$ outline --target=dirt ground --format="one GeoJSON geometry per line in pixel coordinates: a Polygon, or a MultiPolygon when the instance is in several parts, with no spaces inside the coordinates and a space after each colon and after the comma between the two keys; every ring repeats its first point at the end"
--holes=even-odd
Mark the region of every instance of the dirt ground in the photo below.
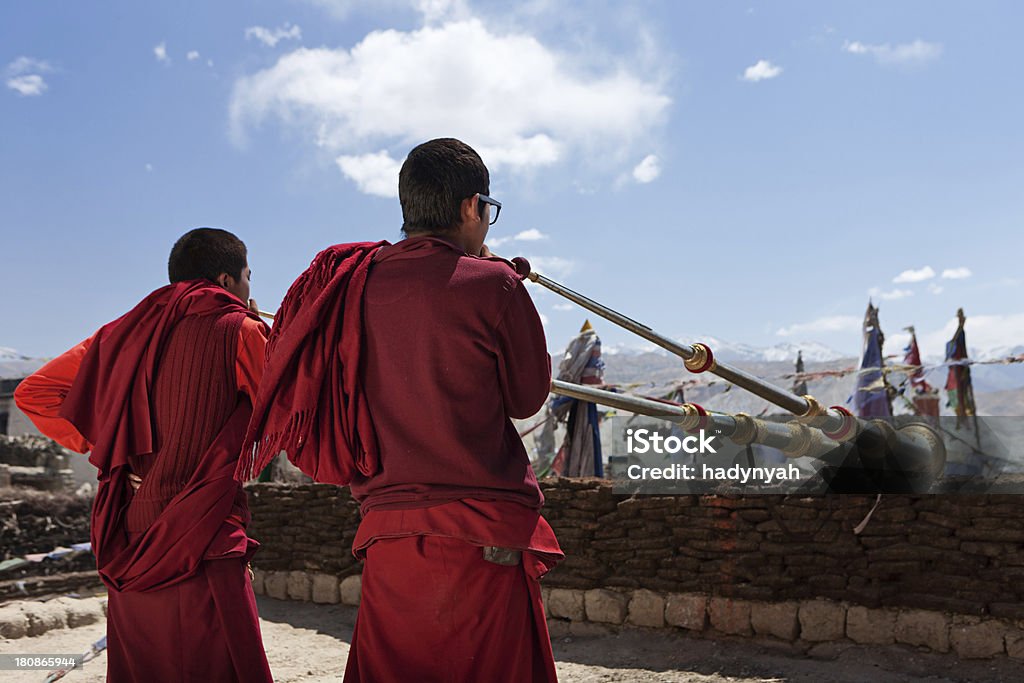
{"type": "MultiPolygon", "coordinates": [[[[952,656],[923,653],[907,648],[821,647],[813,658],[743,641],[719,642],[654,630],[624,630],[616,634],[581,637],[558,637],[553,640],[559,678],[564,683],[670,682],[675,683],[892,683],[908,681],[951,682],[1013,682],[1024,680],[1024,665],[1013,660],[959,661],[952,656]]],[[[259,601],[263,634],[271,668],[278,683],[340,681],[357,610],[351,607],[280,601],[262,597],[259,601]]],[[[0,640],[0,653],[68,654],[84,652],[106,632],[104,622],[85,627],[52,631],[35,638],[0,640]]],[[[97,683],[104,680],[106,659],[103,655],[61,679],[69,683],[97,683]]],[[[0,681],[42,683],[46,671],[20,672],[0,671],[0,681]]]]}

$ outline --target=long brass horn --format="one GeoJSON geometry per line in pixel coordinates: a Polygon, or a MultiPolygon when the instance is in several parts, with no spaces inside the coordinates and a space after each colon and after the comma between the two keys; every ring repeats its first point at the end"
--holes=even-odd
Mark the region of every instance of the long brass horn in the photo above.
{"type": "Polygon", "coordinates": [[[818,429],[797,422],[781,423],[762,420],[741,414],[735,415],[708,413],[698,405],[690,403],[676,405],[620,393],[554,380],[551,387],[552,393],[662,419],[676,423],[687,431],[701,428],[713,430],[741,445],[757,443],[777,448],[791,457],[800,457],[805,455],[818,456],[835,449],[839,444],[826,436],[818,429]]]}
{"type": "Polygon", "coordinates": [[[936,432],[925,424],[913,423],[897,429],[884,420],[863,421],[847,416],[850,429],[837,440],[827,431],[797,421],[785,423],[767,421],[741,414],[708,413],[698,405],[690,403],[677,405],[557,380],[552,380],[551,393],[659,418],[678,423],[685,430],[702,428],[715,430],[739,445],[758,443],[778,449],[790,457],[820,456],[855,438],[866,463],[882,460],[886,453],[899,453],[904,466],[910,471],[925,473],[934,478],[942,472],[946,455],[944,443],[936,432]]]}
{"type": "Polygon", "coordinates": [[[817,418],[814,422],[828,433],[838,433],[848,425],[850,413],[839,407],[825,408],[811,396],[799,396],[769,383],[755,376],[717,360],[709,346],[701,343],[683,344],[662,335],[649,327],[627,317],[532,270],[528,278],[596,314],[626,329],[682,358],[687,369],[693,373],[710,372],[802,418],[817,418]]]}

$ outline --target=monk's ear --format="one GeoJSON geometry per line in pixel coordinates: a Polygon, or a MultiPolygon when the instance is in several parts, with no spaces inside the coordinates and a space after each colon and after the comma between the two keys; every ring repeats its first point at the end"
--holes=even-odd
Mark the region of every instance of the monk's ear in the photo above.
{"type": "Polygon", "coordinates": [[[478,195],[474,195],[461,201],[460,208],[460,220],[462,224],[479,222],[478,205],[479,200],[478,195]]]}
{"type": "Polygon", "coordinates": [[[216,278],[215,282],[221,287],[225,289],[229,290],[233,287],[235,283],[235,279],[231,276],[226,273],[222,273],[216,278]]]}

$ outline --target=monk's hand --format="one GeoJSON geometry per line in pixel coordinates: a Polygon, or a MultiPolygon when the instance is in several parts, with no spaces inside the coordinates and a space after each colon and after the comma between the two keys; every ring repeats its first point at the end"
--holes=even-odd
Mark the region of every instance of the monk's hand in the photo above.
{"type": "Polygon", "coordinates": [[[142,484],[142,478],[136,474],[130,473],[128,476],[128,481],[134,492],[138,490],[142,484]]]}
{"type": "Polygon", "coordinates": [[[250,311],[258,315],[259,315],[260,311],[255,299],[250,298],[248,302],[248,307],[250,311]]]}
{"type": "Polygon", "coordinates": [[[486,244],[483,244],[479,256],[482,258],[489,258],[493,256],[492,252],[489,249],[486,244]]]}
{"type": "Polygon", "coordinates": [[[250,582],[254,582],[254,572],[251,566],[251,563],[247,563],[246,567],[250,581],[250,582]]]}

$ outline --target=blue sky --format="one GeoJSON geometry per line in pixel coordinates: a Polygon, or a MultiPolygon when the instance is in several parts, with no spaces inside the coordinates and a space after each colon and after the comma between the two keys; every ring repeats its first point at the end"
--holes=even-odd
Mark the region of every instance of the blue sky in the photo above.
{"type": "MultiPolygon", "coordinates": [[[[2,248],[0,345],[37,357],[59,353],[166,281],[166,256],[175,238],[191,227],[210,225],[232,229],[249,244],[254,294],[263,308],[275,309],[290,283],[320,248],[337,242],[399,238],[401,219],[393,174],[410,147],[433,136],[458,136],[478,148],[492,171],[492,194],[505,204],[489,240],[502,255],[528,255],[537,269],[665,333],[695,342],[704,334],[756,346],[811,340],[854,354],[860,349],[859,323],[869,296],[879,303],[889,353],[901,349],[900,327],[914,324],[925,356],[940,354],[959,305],[968,312],[968,341],[980,352],[1024,344],[1024,274],[1019,266],[1024,240],[1024,91],[1020,78],[1022,6],[1015,2],[729,2],[561,3],[537,0],[509,8],[493,2],[293,0],[277,2],[85,3],[5,2],[0,10],[0,161],[2,248]]],[[[562,348],[586,316],[548,292],[534,290],[552,350],[562,348]]],[[[605,345],[636,343],[628,334],[599,323],[605,345]]]]}

